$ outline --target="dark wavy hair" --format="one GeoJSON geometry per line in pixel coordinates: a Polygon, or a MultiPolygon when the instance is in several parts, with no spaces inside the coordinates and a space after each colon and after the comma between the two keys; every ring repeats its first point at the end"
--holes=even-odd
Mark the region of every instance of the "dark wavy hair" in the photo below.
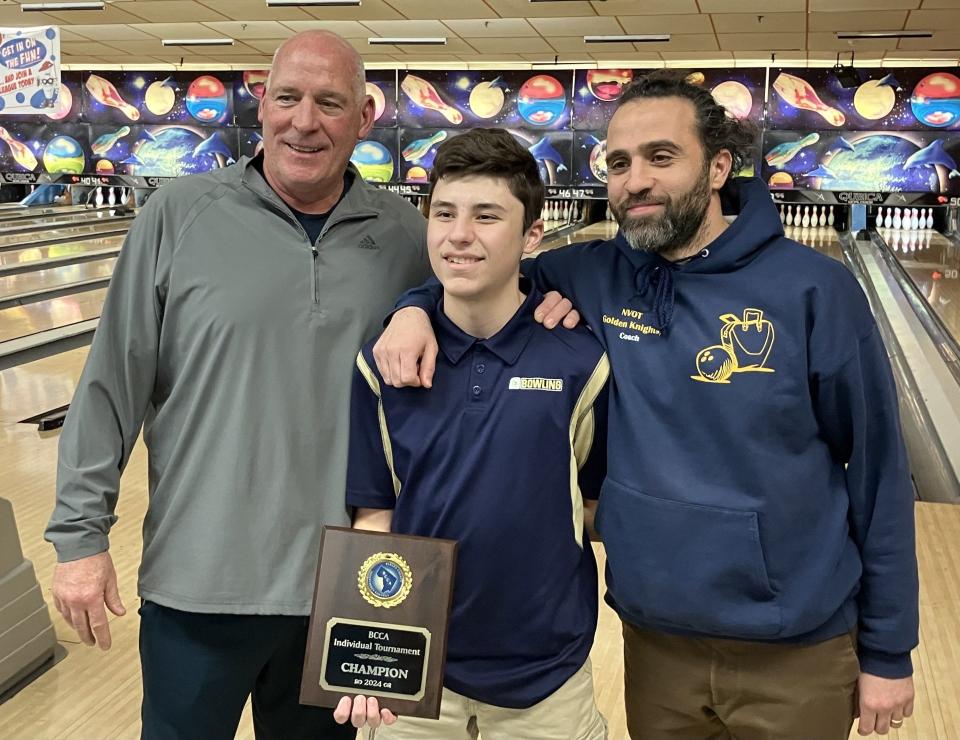
{"type": "Polygon", "coordinates": [[[536,161],[530,152],[505,130],[497,128],[477,128],[448,139],[439,146],[429,180],[431,200],[435,185],[442,178],[454,179],[475,175],[489,176],[506,180],[510,191],[521,203],[524,209],[523,233],[527,231],[541,213],[545,198],[545,190],[536,161]]]}
{"type": "Polygon", "coordinates": [[[618,103],[617,110],[632,101],[658,98],[677,97],[689,100],[695,108],[698,131],[708,162],[721,150],[729,151],[733,161],[731,174],[735,174],[750,163],[759,132],[757,127],[749,121],[741,121],[729,114],[723,106],[716,102],[709,90],[689,82],[687,71],[663,69],[654,71],[637,80],[625,90],[618,103]]]}

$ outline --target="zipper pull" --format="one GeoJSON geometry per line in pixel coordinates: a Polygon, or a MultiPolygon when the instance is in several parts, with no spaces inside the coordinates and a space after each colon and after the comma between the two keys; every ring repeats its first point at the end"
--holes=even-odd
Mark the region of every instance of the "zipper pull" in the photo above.
{"type": "Polygon", "coordinates": [[[311,250],[314,261],[318,258],[318,247],[315,245],[311,245],[311,250]]]}

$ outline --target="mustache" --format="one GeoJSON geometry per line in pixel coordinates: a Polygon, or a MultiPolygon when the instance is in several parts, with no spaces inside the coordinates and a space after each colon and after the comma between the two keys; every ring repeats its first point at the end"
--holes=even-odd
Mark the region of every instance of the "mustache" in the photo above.
{"type": "Polygon", "coordinates": [[[620,208],[625,210],[637,206],[664,205],[668,202],[668,199],[651,197],[648,195],[641,194],[636,196],[626,198],[620,201],[618,205],[620,208]]]}

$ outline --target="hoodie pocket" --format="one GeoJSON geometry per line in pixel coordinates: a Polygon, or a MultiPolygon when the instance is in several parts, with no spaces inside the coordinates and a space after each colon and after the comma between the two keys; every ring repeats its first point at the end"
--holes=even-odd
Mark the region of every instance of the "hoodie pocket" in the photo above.
{"type": "Polygon", "coordinates": [[[596,524],[602,537],[608,561],[608,586],[611,596],[628,619],[632,616],[646,625],[694,631],[710,635],[742,639],[775,637],[782,631],[782,614],[766,572],[756,512],[692,504],[652,497],[608,479],[604,482],[596,524]]]}

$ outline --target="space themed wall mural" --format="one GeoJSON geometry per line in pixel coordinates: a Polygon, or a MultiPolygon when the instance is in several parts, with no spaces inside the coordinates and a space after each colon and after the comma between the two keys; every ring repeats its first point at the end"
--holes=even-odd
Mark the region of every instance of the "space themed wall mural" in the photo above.
{"type": "Polygon", "coordinates": [[[931,193],[945,198],[960,195],[960,79],[952,72],[927,68],[883,69],[856,69],[857,84],[844,86],[832,69],[771,69],[766,131],[762,143],[762,175],[773,190],[798,190],[931,193]]]}
{"type": "MultiPolygon", "coordinates": [[[[805,191],[909,192],[941,197],[960,196],[960,77],[953,71],[932,68],[856,69],[856,83],[845,88],[831,68],[738,68],[689,70],[688,81],[704,87],[736,117],[754,122],[762,131],[754,163],[741,174],[759,173],[780,198],[805,191]]],[[[40,115],[0,115],[0,181],[21,182],[77,177],[150,179],[150,187],[165,179],[227,166],[243,155],[256,155],[263,147],[256,113],[265,90],[267,69],[230,72],[99,71],[62,73],[58,106],[40,115]]],[[[529,70],[410,70],[369,70],[366,88],[374,101],[376,123],[369,137],[355,146],[352,161],[367,181],[407,192],[423,192],[440,143],[476,125],[505,128],[534,155],[549,193],[558,197],[606,197],[606,127],[626,87],[651,70],[633,69],[529,70]]]]}

